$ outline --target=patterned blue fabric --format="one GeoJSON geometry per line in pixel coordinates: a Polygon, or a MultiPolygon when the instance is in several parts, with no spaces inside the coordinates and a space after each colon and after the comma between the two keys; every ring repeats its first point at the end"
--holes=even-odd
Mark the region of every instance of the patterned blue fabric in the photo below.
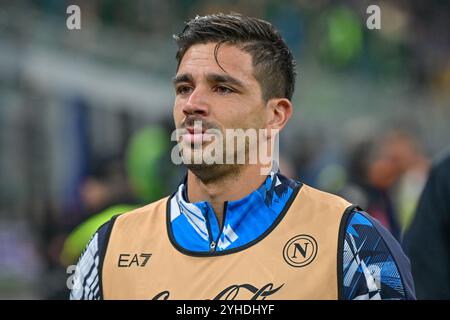
{"type": "Polygon", "coordinates": [[[284,208],[286,204],[299,184],[292,180],[288,179],[277,173],[271,172],[263,184],[256,190],[247,196],[237,201],[229,201],[225,204],[223,230],[221,230],[212,208],[208,202],[203,202],[190,203],[185,200],[186,196],[185,184],[180,185],[179,189],[175,196],[174,206],[178,206],[171,218],[173,235],[177,243],[187,250],[198,252],[221,251],[238,247],[245,245],[262,235],[272,225],[284,208]]]}
{"type": "MultiPolygon", "coordinates": [[[[394,247],[389,248],[381,235],[375,227],[371,217],[364,212],[355,211],[349,219],[347,226],[344,244],[343,260],[344,282],[343,292],[345,299],[349,300],[372,299],[406,299],[406,295],[403,282],[393,254],[394,247]]],[[[402,252],[396,252],[398,258],[402,257],[402,252]]]]}

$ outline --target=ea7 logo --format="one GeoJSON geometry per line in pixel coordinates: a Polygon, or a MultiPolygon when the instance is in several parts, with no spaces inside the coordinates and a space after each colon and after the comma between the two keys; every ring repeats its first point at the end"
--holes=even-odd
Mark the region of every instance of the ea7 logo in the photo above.
{"type": "Polygon", "coordinates": [[[118,267],[130,267],[134,266],[139,267],[143,267],[145,266],[152,255],[151,253],[143,253],[139,254],[120,254],[119,256],[118,263],[118,267]]]}

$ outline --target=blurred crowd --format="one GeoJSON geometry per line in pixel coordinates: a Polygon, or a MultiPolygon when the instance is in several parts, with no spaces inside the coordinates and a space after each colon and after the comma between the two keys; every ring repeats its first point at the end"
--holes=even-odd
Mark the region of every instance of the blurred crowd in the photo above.
{"type": "Polygon", "coordinates": [[[175,70],[175,46],[171,36],[183,29],[183,23],[194,16],[216,12],[238,12],[267,19],[279,29],[292,49],[297,61],[298,83],[293,101],[295,108],[293,119],[281,136],[281,169],[286,175],[321,189],[338,194],[357,204],[376,218],[401,242],[414,218],[419,199],[428,177],[432,160],[450,146],[450,18],[450,3],[445,1],[376,1],[381,9],[381,30],[367,30],[366,25],[368,1],[307,1],[299,0],[275,1],[138,0],[134,1],[114,0],[68,1],[48,0],[3,0],[0,7],[0,298],[68,299],[67,267],[73,265],[96,228],[111,217],[170,194],[186,172],[170,162],[172,122],[171,113],[173,95],[170,80],[175,70]],[[66,27],[66,7],[77,3],[81,9],[81,30],[68,31],[66,27]]]}

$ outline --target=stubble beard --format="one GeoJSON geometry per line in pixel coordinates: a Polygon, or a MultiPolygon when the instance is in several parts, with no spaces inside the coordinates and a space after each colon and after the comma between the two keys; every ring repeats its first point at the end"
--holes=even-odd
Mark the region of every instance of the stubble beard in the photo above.
{"type": "Polygon", "coordinates": [[[193,163],[192,158],[190,162],[184,165],[199,179],[205,184],[221,180],[225,178],[233,177],[238,176],[248,163],[249,155],[249,144],[247,140],[245,143],[245,162],[242,164],[237,163],[236,159],[238,159],[238,151],[236,147],[233,153],[233,163],[226,163],[226,143],[224,138],[223,142],[223,146],[222,163],[206,163],[202,154],[202,162],[198,164],[193,163]]]}

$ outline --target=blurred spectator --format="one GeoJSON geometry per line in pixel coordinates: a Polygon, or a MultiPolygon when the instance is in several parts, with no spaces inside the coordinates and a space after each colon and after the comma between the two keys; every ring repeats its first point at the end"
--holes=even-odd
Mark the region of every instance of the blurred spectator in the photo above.
{"type": "Polygon", "coordinates": [[[400,241],[402,232],[412,218],[416,203],[425,181],[428,167],[428,161],[421,151],[417,142],[411,134],[399,129],[395,129],[387,132],[380,137],[361,142],[354,150],[350,158],[348,169],[349,181],[340,193],[347,196],[365,209],[370,214],[381,222],[400,241]]]}
{"type": "Polygon", "coordinates": [[[387,133],[384,148],[384,154],[396,164],[399,176],[393,191],[393,199],[397,210],[398,218],[402,232],[408,227],[413,217],[418,200],[426,181],[429,167],[429,160],[424,154],[417,139],[407,132],[399,129],[397,129],[387,133]]]}
{"type": "MultiPolygon", "coordinates": [[[[48,299],[67,299],[67,291],[66,282],[67,278],[66,267],[71,263],[76,263],[75,258],[70,262],[67,252],[64,256],[63,264],[60,257],[65,248],[65,242],[68,234],[82,222],[89,219],[92,215],[101,211],[108,207],[118,203],[133,201],[119,158],[111,157],[96,161],[90,174],[84,180],[80,187],[81,202],[80,205],[82,212],[76,214],[72,212],[78,219],[73,219],[61,220],[57,218],[60,214],[58,214],[57,209],[48,205],[46,212],[46,217],[42,226],[42,232],[41,247],[45,264],[45,268],[41,279],[41,283],[39,287],[43,296],[48,299]]],[[[91,235],[89,235],[85,236],[89,239],[91,235]]],[[[84,247],[85,243],[80,245],[84,247]]],[[[70,249],[74,248],[73,244],[70,249]]]]}
{"type": "Polygon", "coordinates": [[[340,194],[360,206],[367,212],[375,218],[395,236],[398,240],[400,237],[400,229],[390,192],[391,188],[399,177],[399,171],[393,160],[386,156],[382,140],[375,140],[364,141],[357,145],[350,156],[348,167],[348,184],[341,190],[340,194]]]}
{"type": "Polygon", "coordinates": [[[436,163],[432,168],[426,185],[420,199],[416,214],[412,223],[405,236],[404,243],[405,250],[411,261],[412,267],[412,271],[415,282],[416,293],[418,299],[450,299],[450,152],[445,157],[436,163]]]}

